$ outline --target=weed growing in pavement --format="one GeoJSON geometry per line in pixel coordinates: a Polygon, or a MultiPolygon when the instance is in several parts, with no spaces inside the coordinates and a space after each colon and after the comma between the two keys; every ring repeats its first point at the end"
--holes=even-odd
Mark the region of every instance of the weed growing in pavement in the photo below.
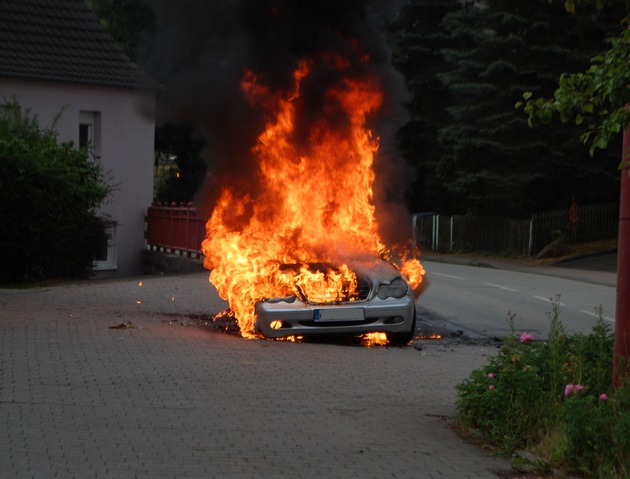
{"type": "Polygon", "coordinates": [[[630,478],[630,380],[624,382],[616,389],[612,390],[613,337],[610,327],[603,321],[601,307],[597,310],[599,319],[590,334],[567,336],[559,317],[559,298],[555,298],[550,316],[550,333],[547,341],[538,341],[529,333],[516,335],[514,329],[514,315],[507,313],[512,334],[505,338],[499,353],[457,386],[458,423],[464,428],[477,431],[486,443],[507,455],[518,449],[526,449],[537,455],[550,467],[599,478],[630,478]]]}

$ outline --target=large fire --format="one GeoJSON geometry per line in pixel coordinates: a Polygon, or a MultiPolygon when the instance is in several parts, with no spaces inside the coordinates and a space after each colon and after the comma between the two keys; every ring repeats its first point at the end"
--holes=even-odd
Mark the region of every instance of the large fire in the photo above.
{"type": "MultiPolygon", "coordinates": [[[[295,289],[308,290],[308,296],[323,301],[334,301],[341,297],[351,300],[358,283],[355,274],[346,264],[352,259],[386,257],[391,253],[380,237],[373,201],[374,157],[380,141],[366,125],[369,119],[378,112],[383,100],[382,90],[377,76],[361,78],[349,75],[326,91],[322,102],[320,119],[309,124],[307,138],[296,139],[296,125],[306,120],[301,116],[304,104],[301,88],[315,66],[313,61],[303,62],[294,70],[290,91],[273,91],[255,72],[246,71],[240,84],[246,100],[268,112],[267,122],[250,151],[256,160],[260,191],[245,191],[226,186],[222,190],[207,225],[207,235],[202,245],[206,268],[211,269],[210,280],[222,297],[227,300],[244,337],[255,337],[255,303],[261,300],[295,294],[295,289]],[[285,266],[332,263],[336,266],[335,271],[313,270],[306,267],[285,266]],[[329,115],[342,114],[341,120],[330,121],[329,115]]],[[[416,258],[401,263],[401,271],[415,289],[421,283],[424,271],[416,258]]],[[[328,54],[316,60],[341,73],[349,66],[342,58],[328,54]]],[[[368,57],[359,60],[367,63],[368,57]]]]}

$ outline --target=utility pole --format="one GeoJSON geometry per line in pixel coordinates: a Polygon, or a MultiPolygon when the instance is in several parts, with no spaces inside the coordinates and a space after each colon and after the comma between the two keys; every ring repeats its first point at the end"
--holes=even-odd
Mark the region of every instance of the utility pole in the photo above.
{"type": "Polygon", "coordinates": [[[618,243],[616,312],[614,340],[614,356],[613,361],[614,369],[613,380],[615,387],[620,385],[620,381],[630,375],[630,175],[630,165],[626,164],[630,143],[630,125],[625,128],[623,137],[621,179],[618,243]]]}

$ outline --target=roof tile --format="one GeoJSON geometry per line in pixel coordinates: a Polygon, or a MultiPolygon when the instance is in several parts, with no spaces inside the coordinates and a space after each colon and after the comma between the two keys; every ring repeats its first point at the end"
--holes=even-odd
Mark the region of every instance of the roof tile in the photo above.
{"type": "Polygon", "coordinates": [[[131,87],[154,88],[159,85],[130,60],[113,38],[101,25],[97,17],[82,0],[0,0],[0,76],[46,79],[62,81],[131,87]]]}

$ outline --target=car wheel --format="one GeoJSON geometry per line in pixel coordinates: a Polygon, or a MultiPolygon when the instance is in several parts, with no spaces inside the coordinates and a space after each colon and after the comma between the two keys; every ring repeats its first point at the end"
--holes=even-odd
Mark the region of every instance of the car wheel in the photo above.
{"type": "Polygon", "coordinates": [[[408,344],[414,338],[416,330],[416,309],[414,305],[412,324],[410,330],[406,332],[396,333],[386,333],[387,338],[390,345],[397,346],[404,346],[408,344]]]}

